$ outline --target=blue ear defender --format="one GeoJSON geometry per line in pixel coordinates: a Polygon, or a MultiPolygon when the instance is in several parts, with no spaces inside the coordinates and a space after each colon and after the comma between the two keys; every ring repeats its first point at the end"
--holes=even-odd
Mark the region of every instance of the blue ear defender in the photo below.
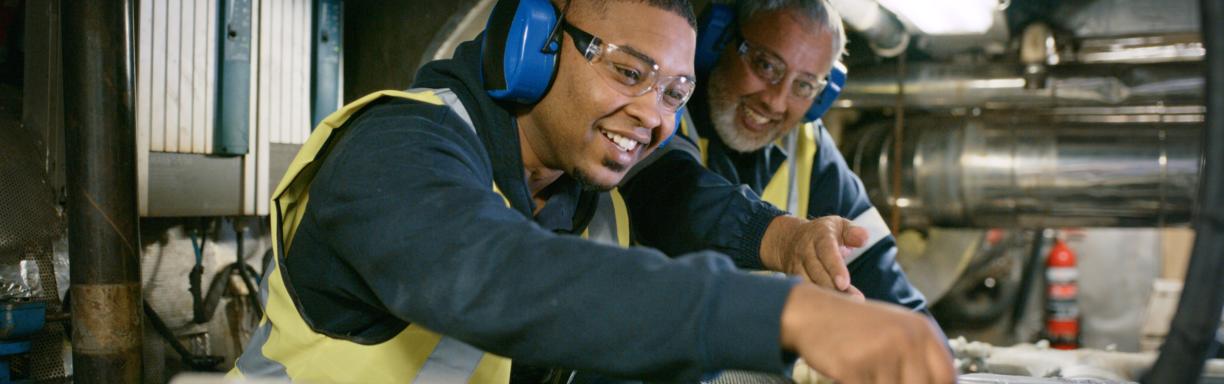
{"type": "Polygon", "coordinates": [[[685,110],[682,106],[674,115],[674,130],[671,135],[670,135],[661,142],[658,148],[661,149],[667,146],[670,141],[680,133],[683,116],[685,110]]]}
{"type": "Polygon", "coordinates": [[[727,45],[735,37],[733,32],[738,28],[734,25],[736,20],[734,8],[728,4],[710,3],[698,19],[698,32],[696,50],[694,61],[695,68],[699,77],[705,78],[716,63],[719,56],[727,45]]]}
{"type": "MultiPolygon", "coordinates": [[[[732,5],[719,3],[710,3],[698,19],[698,32],[696,54],[694,63],[697,73],[700,78],[706,79],[726,46],[734,40],[738,29],[735,11],[732,5]]],[[[814,100],[812,105],[804,114],[804,121],[815,121],[824,115],[831,107],[843,88],[847,78],[847,69],[839,60],[834,65],[826,79],[826,85],[819,95],[814,100]]]]}
{"type": "Polygon", "coordinates": [[[481,49],[482,69],[481,74],[485,89],[491,97],[497,100],[526,104],[533,104],[539,101],[549,87],[556,69],[556,60],[559,44],[553,37],[554,28],[558,23],[559,13],[549,0],[499,0],[495,6],[486,25],[481,49]]]}
{"type": "Polygon", "coordinates": [[[847,68],[839,61],[835,63],[826,79],[826,84],[820,94],[814,99],[813,103],[804,116],[805,121],[814,121],[822,117],[832,106],[837,97],[839,96],[845,84],[847,77],[847,68]]]}
{"type": "MultiPolygon", "coordinates": [[[[556,71],[556,57],[561,45],[557,33],[559,13],[549,0],[499,0],[495,5],[486,24],[481,49],[482,70],[481,77],[486,92],[495,100],[515,102],[521,104],[533,104],[539,101],[547,91],[556,71]]],[[[683,113],[683,107],[674,114],[676,131],[679,131],[683,113]]],[[[666,145],[675,136],[675,132],[660,144],[660,148],[666,145]]]]}

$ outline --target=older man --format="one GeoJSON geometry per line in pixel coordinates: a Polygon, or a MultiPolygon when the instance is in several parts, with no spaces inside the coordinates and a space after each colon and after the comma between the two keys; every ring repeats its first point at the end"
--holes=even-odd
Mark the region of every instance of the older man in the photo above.
{"type": "MultiPolygon", "coordinates": [[[[817,118],[837,95],[828,88],[841,86],[829,83],[833,76],[844,82],[845,71],[838,62],[843,53],[845,38],[840,18],[825,0],[764,0],[739,2],[731,5],[716,3],[703,16],[698,45],[697,70],[703,80],[688,106],[690,118],[681,128],[683,139],[641,167],[642,171],[618,191],[629,196],[636,187],[666,182],[668,176],[647,170],[671,157],[691,156],[732,183],[742,185],[773,205],[807,217],[839,216],[852,219],[853,224],[866,230],[868,237],[858,249],[844,250],[843,259],[821,258],[767,257],[803,253],[811,244],[764,241],[766,246],[780,245],[786,248],[774,253],[763,248],[760,267],[800,275],[820,285],[852,294],[903,305],[917,311],[926,311],[926,299],[908,281],[895,260],[896,244],[879,212],[871,204],[861,181],[851,172],[831,137],[817,118]]],[[[672,252],[688,250],[670,243],[659,235],[668,231],[654,220],[628,215],[636,242],[672,252]]],[[[627,199],[627,210],[632,212],[654,207],[682,205],[683,197],[669,196],[647,201],[627,199]]]]}

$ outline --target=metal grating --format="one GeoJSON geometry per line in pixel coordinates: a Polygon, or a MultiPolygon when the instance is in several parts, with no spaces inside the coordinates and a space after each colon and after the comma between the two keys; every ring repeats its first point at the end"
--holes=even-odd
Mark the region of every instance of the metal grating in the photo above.
{"type": "MultiPolygon", "coordinates": [[[[65,360],[71,357],[65,347],[67,340],[65,336],[65,327],[68,322],[48,322],[41,331],[31,336],[32,348],[26,361],[30,378],[39,382],[66,378],[65,360]]],[[[27,247],[24,257],[27,260],[34,260],[39,268],[39,278],[42,289],[36,300],[47,303],[47,316],[54,316],[62,313],[62,303],[58,294],[53,261],[54,252],[50,241],[27,247]]]]}
{"type": "Polygon", "coordinates": [[[37,138],[32,133],[20,126],[16,116],[0,116],[0,181],[0,213],[0,254],[18,255],[30,244],[49,242],[59,231],[61,223],[55,207],[54,194],[47,177],[45,155],[37,138]]]}
{"type": "Polygon", "coordinates": [[[711,383],[714,384],[795,384],[791,379],[783,376],[755,372],[731,370],[727,370],[718,375],[711,383]]]}

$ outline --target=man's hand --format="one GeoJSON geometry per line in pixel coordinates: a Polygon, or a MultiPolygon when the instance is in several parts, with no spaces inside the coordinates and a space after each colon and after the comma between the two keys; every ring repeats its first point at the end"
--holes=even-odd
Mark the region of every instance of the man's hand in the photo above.
{"type": "Polygon", "coordinates": [[[827,290],[801,282],[793,288],[784,307],[781,322],[781,343],[784,348],[798,353],[807,364],[822,375],[844,384],[867,383],[954,383],[955,371],[948,351],[931,322],[926,318],[897,306],[875,302],[856,302],[827,290]]]}
{"type": "Polygon", "coordinates": [[[861,293],[851,285],[850,276],[845,260],[849,256],[851,248],[863,246],[868,237],[866,231],[843,218],[835,216],[827,216],[808,221],[792,216],[779,216],[771,222],[764,235],[760,252],[762,262],[767,269],[804,277],[817,285],[861,297],[861,293]]]}

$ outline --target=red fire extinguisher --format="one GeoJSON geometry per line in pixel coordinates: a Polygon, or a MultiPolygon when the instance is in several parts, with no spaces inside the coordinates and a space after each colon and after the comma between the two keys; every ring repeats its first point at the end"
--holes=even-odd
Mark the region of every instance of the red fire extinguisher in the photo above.
{"type": "Polygon", "coordinates": [[[1058,349],[1075,349],[1079,347],[1079,310],[1077,301],[1078,291],[1078,271],[1076,257],[1072,250],[1061,240],[1056,240],[1047,259],[1046,266],[1046,316],[1045,333],[1052,347],[1058,349]]]}

